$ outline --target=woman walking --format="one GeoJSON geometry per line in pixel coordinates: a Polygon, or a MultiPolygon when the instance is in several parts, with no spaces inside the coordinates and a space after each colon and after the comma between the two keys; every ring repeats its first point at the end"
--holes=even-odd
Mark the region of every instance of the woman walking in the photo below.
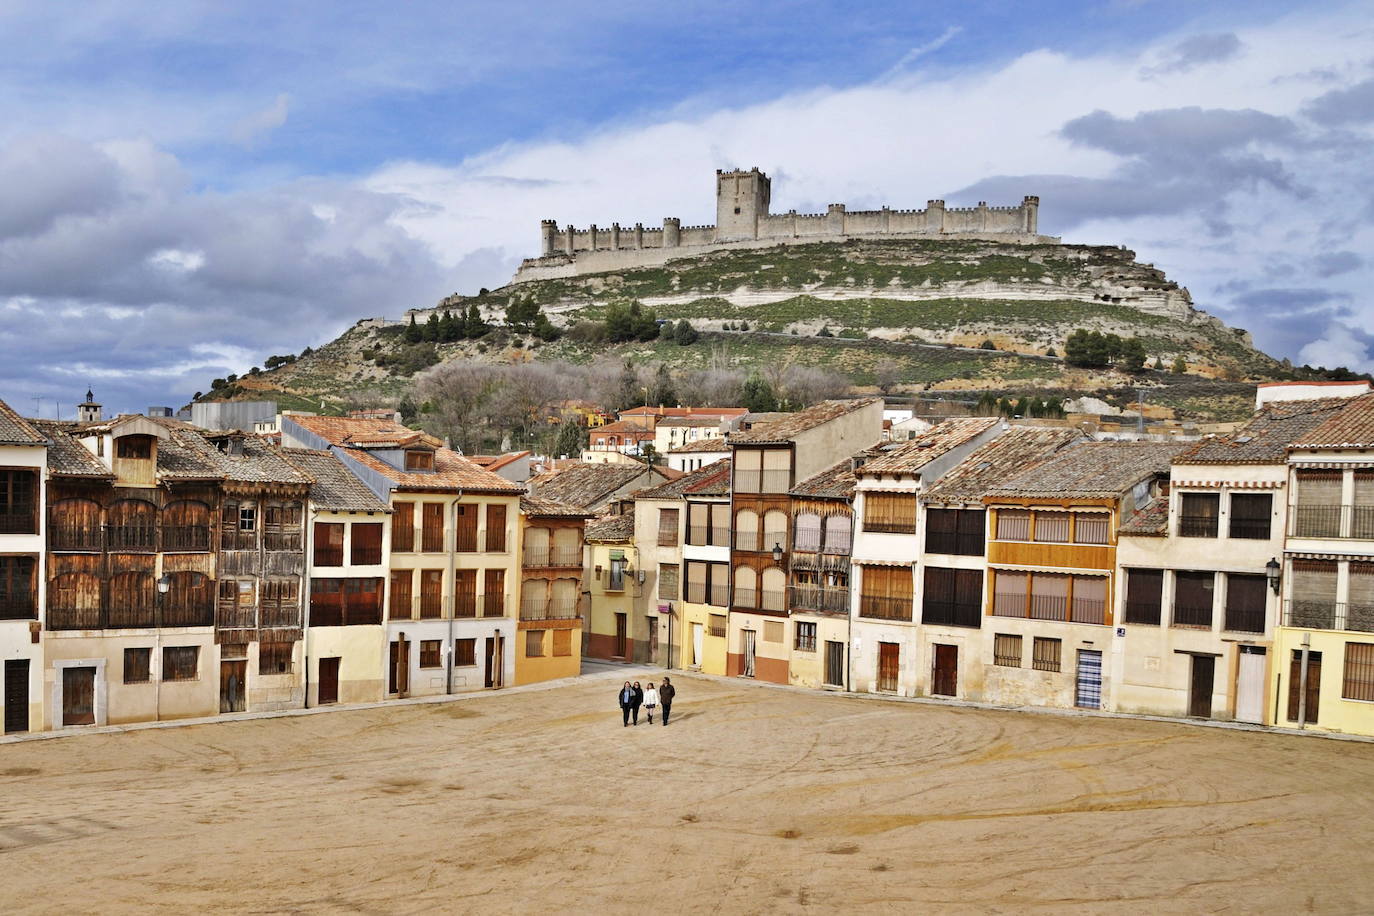
{"type": "Polygon", "coordinates": [[[653,682],[649,682],[644,692],[644,707],[647,713],[648,719],[648,724],[653,724],[653,718],[654,712],[659,702],[659,694],[653,682]]]}
{"type": "Polygon", "coordinates": [[[635,681],[633,685],[633,695],[631,716],[633,725],[637,725],[639,713],[643,702],[644,692],[639,682],[635,681]]]}

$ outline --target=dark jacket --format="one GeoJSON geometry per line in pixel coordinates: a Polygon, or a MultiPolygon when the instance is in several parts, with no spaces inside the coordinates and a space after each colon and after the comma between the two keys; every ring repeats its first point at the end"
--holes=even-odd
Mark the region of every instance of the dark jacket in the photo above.
{"type": "Polygon", "coordinates": [[[634,687],[633,690],[634,697],[632,703],[635,708],[639,707],[643,704],[644,694],[643,689],[639,687],[634,687]]]}
{"type": "Polygon", "coordinates": [[[660,685],[659,690],[660,703],[666,706],[671,704],[675,695],[675,687],[670,683],[660,685]]]}
{"type": "Polygon", "coordinates": [[[632,687],[627,688],[623,687],[618,692],[618,702],[621,707],[626,708],[636,705],[641,701],[632,687]]]}

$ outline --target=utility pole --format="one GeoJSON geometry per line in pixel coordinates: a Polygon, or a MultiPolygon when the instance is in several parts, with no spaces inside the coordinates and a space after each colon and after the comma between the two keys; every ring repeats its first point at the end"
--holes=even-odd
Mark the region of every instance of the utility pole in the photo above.
{"type": "Polygon", "coordinates": [[[1136,392],[1138,399],[1138,414],[1137,427],[1138,435],[1142,440],[1144,437],[1144,425],[1143,402],[1143,393],[1142,389],[1137,388],[1136,392]]]}

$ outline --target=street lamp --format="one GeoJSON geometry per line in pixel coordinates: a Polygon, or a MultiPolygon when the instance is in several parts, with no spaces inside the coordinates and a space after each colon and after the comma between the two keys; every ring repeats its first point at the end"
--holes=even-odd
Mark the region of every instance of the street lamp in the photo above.
{"type": "Polygon", "coordinates": [[[775,564],[781,564],[783,553],[780,543],[776,542],[772,550],[772,557],[775,564]]]}
{"type": "Polygon", "coordinates": [[[1280,592],[1281,582],[1281,566],[1276,558],[1272,558],[1265,564],[1265,571],[1267,580],[1273,591],[1277,596],[1280,592]]]}
{"type": "Polygon", "coordinates": [[[166,594],[170,589],[171,583],[170,574],[164,573],[157,581],[157,588],[159,593],[166,594]]]}

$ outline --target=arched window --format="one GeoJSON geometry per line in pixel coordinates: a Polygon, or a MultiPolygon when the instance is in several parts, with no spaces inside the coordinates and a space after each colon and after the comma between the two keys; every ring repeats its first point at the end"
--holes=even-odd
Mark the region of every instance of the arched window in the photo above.
{"type": "Polygon", "coordinates": [[[98,629],[102,627],[100,579],[93,574],[82,572],[71,572],[56,576],[49,582],[47,598],[48,608],[48,626],[53,629],[98,629]]]}
{"type": "Polygon", "coordinates": [[[214,593],[211,580],[204,574],[192,571],[180,571],[168,573],[169,588],[163,599],[163,609],[162,622],[164,626],[203,626],[212,625],[214,621],[214,593]]]}
{"type": "Polygon", "coordinates": [[[131,627],[154,627],[154,582],[150,571],[131,571],[117,574],[110,578],[108,624],[112,628],[131,627]]]}
{"type": "Polygon", "coordinates": [[[529,527],[524,534],[524,566],[544,566],[548,564],[550,544],[550,529],[542,527],[529,527]]]}
{"type": "Polygon", "coordinates": [[[761,576],[762,590],[762,606],[765,610],[786,610],[785,588],[786,582],[786,575],[781,568],[775,566],[764,569],[761,576]]]}
{"type": "Polygon", "coordinates": [[[797,516],[794,523],[794,540],[793,549],[802,552],[819,552],[821,548],[821,519],[819,515],[812,513],[806,513],[797,516]]]}
{"type": "Polygon", "coordinates": [[[762,548],[765,552],[774,550],[775,546],[786,552],[788,543],[787,532],[787,515],[779,510],[768,510],[764,516],[764,535],[762,548]]]}
{"type": "Polygon", "coordinates": [[[848,555],[851,551],[852,539],[852,518],[847,515],[834,515],[826,518],[825,523],[824,551],[828,554],[848,555]]]}
{"type": "Polygon", "coordinates": [[[162,519],[163,533],[163,551],[190,551],[201,552],[210,550],[210,536],[211,518],[210,507],[205,502],[190,500],[180,500],[169,503],[164,509],[162,519]]]}
{"type": "Polygon", "coordinates": [[[753,551],[759,550],[759,520],[756,512],[747,509],[736,512],[735,527],[735,547],[740,550],[753,551]]]}
{"type": "Polygon", "coordinates": [[[101,505],[93,500],[78,498],[69,498],[53,502],[49,512],[49,542],[52,548],[58,550],[100,550],[102,545],[103,522],[101,505]]]}
{"type": "Polygon", "coordinates": [[[734,593],[732,605],[736,607],[747,608],[757,608],[757,574],[753,568],[745,566],[739,566],[734,569],[734,593]]]}
{"type": "Polygon", "coordinates": [[[115,551],[124,550],[141,551],[156,550],[156,531],[157,509],[152,503],[142,500],[126,499],[114,502],[108,509],[107,518],[109,537],[109,549],[115,551]]]}

